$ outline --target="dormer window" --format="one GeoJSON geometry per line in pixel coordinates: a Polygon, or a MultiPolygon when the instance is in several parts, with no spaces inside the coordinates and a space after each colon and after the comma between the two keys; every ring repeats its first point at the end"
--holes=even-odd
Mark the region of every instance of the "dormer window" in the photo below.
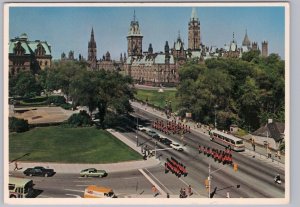
{"type": "Polygon", "coordinates": [[[15,55],[22,56],[20,55],[24,55],[25,51],[25,49],[21,46],[21,42],[17,42],[19,43],[16,43],[14,50],[15,55]]]}
{"type": "Polygon", "coordinates": [[[45,51],[44,47],[40,44],[38,44],[37,47],[36,51],[35,49],[35,54],[38,56],[44,56],[45,55],[45,51]]]}

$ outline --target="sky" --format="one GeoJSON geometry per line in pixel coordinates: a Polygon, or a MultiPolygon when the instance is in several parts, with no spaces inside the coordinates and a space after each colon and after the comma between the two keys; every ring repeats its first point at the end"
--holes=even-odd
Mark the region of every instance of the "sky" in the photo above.
{"type": "MultiPolygon", "coordinates": [[[[168,41],[171,48],[179,34],[187,47],[188,43],[188,25],[193,7],[99,7],[10,7],[9,12],[9,39],[15,38],[23,33],[28,35],[29,40],[40,40],[47,41],[51,46],[53,59],[59,59],[62,52],[68,53],[70,50],[74,51],[75,59],[80,54],[87,59],[88,47],[88,42],[90,38],[92,27],[94,30],[95,40],[97,44],[97,58],[99,59],[108,51],[110,52],[112,59],[119,60],[120,53],[127,52],[127,41],[126,37],[129,29],[130,23],[133,19],[134,9],[143,35],[143,51],[147,51],[150,42],[155,52],[164,51],[165,42],[168,41]]],[[[201,42],[207,46],[216,46],[220,48],[232,41],[233,35],[239,47],[241,46],[246,30],[250,41],[258,42],[259,49],[261,46],[261,42],[265,40],[269,42],[269,54],[274,53],[278,54],[284,59],[285,12],[283,7],[251,7],[195,7],[200,21],[201,42]]]]}

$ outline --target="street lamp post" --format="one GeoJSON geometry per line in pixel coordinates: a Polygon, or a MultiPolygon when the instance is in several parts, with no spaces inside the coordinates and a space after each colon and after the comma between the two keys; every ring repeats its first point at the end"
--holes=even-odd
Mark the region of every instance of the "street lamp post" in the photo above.
{"type": "Polygon", "coordinates": [[[219,106],[215,105],[214,107],[215,111],[215,118],[214,122],[215,130],[217,126],[216,115],[216,108],[219,106]]]}
{"type": "Polygon", "coordinates": [[[138,148],[139,143],[138,142],[138,135],[137,137],[138,133],[138,118],[137,116],[137,120],[136,131],[136,137],[135,135],[136,139],[136,145],[138,148]]]}

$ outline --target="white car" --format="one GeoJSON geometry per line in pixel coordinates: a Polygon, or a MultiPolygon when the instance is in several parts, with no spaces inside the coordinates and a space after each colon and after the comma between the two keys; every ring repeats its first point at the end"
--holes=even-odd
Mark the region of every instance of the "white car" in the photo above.
{"type": "Polygon", "coordinates": [[[137,128],[139,131],[146,131],[151,130],[149,128],[145,127],[142,125],[138,125],[137,128]]]}
{"type": "Polygon", "coordinates": [[[174,142],[171,144],[170,143],[170,147],[171,147],[176,150],[179,151],[183,151],[183,146],[178,143],[174,142]]]}

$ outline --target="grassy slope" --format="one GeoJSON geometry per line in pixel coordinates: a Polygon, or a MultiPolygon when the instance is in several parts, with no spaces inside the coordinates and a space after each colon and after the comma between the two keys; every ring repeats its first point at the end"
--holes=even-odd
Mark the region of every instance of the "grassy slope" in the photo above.
{"type": "Polygon", "coordinates": [[[59,127],[50,127],[36,128],[24,133],[10,134],[9,151],[9,156],[10,160],[20,157],[26,153],[30,153],[30,155],[23,158],[20,160],[33,161],[55,162],[76,163],[107,163],[141,159],[141,156],[136,152],[132,150],[122,142],[107,132],[102,130],[98,130],[94,128],[65,128],[57,126],[59,127]]]}
{"type": "Polygon", "coordinates": [[[166,100],[171,102],[173,112],[177,110],[177,105],[176,96],[175,98],[176,91],[170,91],[166,90],[163,92],[158,92],[158,90],[149,90],[137,89],[137,94],[134,96],[139,100],[146,101],[147,97],[148,99],[148,103],[152,104],[160,108],[164,109],[165,107],[166,100]]]}

